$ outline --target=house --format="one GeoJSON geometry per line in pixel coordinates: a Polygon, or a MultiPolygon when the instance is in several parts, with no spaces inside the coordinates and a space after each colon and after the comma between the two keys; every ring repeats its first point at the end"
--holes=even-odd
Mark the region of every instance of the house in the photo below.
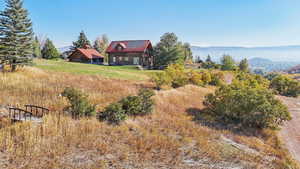
{"type": "Polygon", "coordinates": [[[287,69],[287,73],[292,74],[296,74],[300,73],[300,65],[296,65],[298,66],[293,67],[288,70],[287,69]]]}
{"type": "Polygon", "coordinates": [[[98,64],[102,64],[104,60],[104,56],[103,56],[96,50],[87,45],[83,48],[78,48],[73,52],[72,52],[68,58],[70,62],[78,62],[85,63],[98,64]]]}
{"type": "Polygon", "coordinates": [[[140,65],[146,68],[152,68],[154,59],[153,54],[153,48],[151,42],[148,40],[126,40],[124,41],[112,41],[108,48],[107,48],[106,52],[108,55],[109,65],[140,65]]]}

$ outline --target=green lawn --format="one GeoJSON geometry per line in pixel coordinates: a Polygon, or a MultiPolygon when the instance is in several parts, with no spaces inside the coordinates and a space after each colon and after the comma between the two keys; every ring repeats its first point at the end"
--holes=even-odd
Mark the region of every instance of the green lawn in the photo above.
{"type": "Polygon", "coordinates": [[[79,63],[67,62],[63,60],[59,60],[57,61],[53,60],[36,59],[34,62],[36,67],[46,70],[60,72],[66,72],[76,74],[100,75],[104,77],[117,79],[136,80],[147,80],[149,79],[151,74],[155,72],[159,72],[160,71],[152,70],[138,70],[136,66],[107,66],[99,65],[85,64],[79,63]]]}

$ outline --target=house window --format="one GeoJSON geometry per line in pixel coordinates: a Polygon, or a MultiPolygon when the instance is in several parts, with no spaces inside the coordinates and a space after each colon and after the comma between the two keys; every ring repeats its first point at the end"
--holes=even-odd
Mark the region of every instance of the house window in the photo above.
{"type": "Polygon", "coordinates": [[[133,59],[133,63],[134,65],[138,65],[139,63],[139,57],[134,57],[133,59]]]}
{"type": "Polygon", "coordinates": [[[128,57],[124,57],[124,59],[127,63],[129,60],[129,58],[128,57]]]}
{"type": "Polygon", "coordinates": [[[118,51],[121,51],[123,49],[122,46],[118,45],[117,48],[118,51]]]}
{"type": "Polygon", "coordinates": [[[113,57],[113,61],[115,64],[116,60],[116,57],[113,57]]]}

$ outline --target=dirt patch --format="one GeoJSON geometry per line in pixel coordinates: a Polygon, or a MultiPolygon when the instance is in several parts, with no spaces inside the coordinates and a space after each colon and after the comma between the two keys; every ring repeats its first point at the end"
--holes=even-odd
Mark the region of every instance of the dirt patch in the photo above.
{"type": "Polygon", "coordinates": [[[291,114],[293,119],[290,121],[285,123],[281,131],[280,132],[280,136],[284,142],[286,146],[286,147],[297,161],[300,162],[300,131],[300,98],[291,98],[280,96],[278,96],[279,99],[283,101],[283,103],[287,105],[291,114]]]}

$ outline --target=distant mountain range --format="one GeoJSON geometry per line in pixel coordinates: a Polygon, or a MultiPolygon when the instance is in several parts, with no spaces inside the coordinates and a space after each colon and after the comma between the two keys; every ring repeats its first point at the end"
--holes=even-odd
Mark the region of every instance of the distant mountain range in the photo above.
{"type": "Polygon", "coordinates": [[[282,62],[284,61],[272,61],[268,59],[260,58],[253,58],[249,60],[249,62],[251,69],[262,69],[267,72],[274,71],[283,71],[291,68],[292,67],[296,66],[298,63],[288,61],[282,62]]]}
{"type": "Polygon", "coordinates": [[[59,48],[58,49],[60,53],[65,53],[63,52],[69,51],[72,46],[67,46],[59,48]]]}
{"type": "Polygon", "coordinates": [[[300,63],[300,46],[297,45],[293,46],[282,46],[260,47],[222,47],[224,46],[206,47],[192,46],[193,54],[195,58],[199,57],[204,60],[209,54],[215,62],[219,62],[221,57],[226,54],[231,56],[237,61],[247,58],[252,68],[252,69],[259,68],[265,69],[265,71],[272,71],[285,70],[294,66],[300,63]]]}

